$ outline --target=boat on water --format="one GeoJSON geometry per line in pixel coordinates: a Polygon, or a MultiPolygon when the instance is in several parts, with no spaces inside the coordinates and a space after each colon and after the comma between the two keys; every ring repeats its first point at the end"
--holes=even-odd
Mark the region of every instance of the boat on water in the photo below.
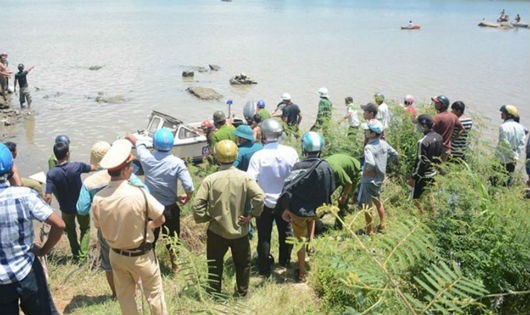
{"type": "Polygon", "coordinates": [[[148,148],[152,148],[152,136],[158,129],[165,128],[169,129],[174,134],[174,142],[172,152],[175,155],[183,159],[190,159],[195,162],[199,162],[204,155],[208,154],[208,149],[207,138],[200,128],[200,122],[194,123],[185,123],[181,120],[167,114],[156,111],[152,111],[146,128],[132,134],[145,143],[146,143],[148,148]]]}
{"type": "Polygon", "coordinates": [[[484,20],[483,20],[478,23],[479,28],[480,27],[483,27],[500,28],[508,29],[513,27],[512,24],[513,23],[505,22],[492,22],[484,20]]]}
{"type": "Polygon", "coordinates": [[[523,28],[528,28],[529,26],[529,24],[527,23],[517,22],[516,23],[512,23],[510,24],[514,27],[523,28]]]}
{"type": "Polygon", "coordinates": [[[414,25],[401,26],[401,29],[404,30],[418,30],[422,27],[418,24],[412,24],[414,25]]]}

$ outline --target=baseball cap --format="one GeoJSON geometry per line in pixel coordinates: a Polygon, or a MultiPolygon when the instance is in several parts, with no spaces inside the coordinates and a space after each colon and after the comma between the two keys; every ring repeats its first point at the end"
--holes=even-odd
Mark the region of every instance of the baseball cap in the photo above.
{"type": "Polygon", "coordinates": [[[378,106],[372,103],[367,103],[369,104],[362,105],[361,108],[365,111],[371,112],[375,114],[379,113],[378,112],[378,106]]]}
{"type": "Polygon", "coordinates": [[[382,134],[384,128],[382,124],[379,120],[377,120],[373,119],[375,120],[371,120],[367,123],[363,123],[361,127],[365,130],[369,130],[377,134],[382,134]]]}

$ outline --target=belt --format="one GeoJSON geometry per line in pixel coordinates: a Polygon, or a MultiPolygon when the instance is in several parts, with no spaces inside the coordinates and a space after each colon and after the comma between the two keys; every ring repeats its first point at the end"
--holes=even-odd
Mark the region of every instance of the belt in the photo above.
{"type": "Polygon", "coordinates": [[[118,249],[112,248],[113,251],[118,254],[121,255],[129,257],[136,257],[141,256],[147,253],[148,252],[144,250],[132,251],[122,249],[118,249]]]}
{"type": "Polygon", "coordinates": [[[121,255],[129,257],[136,257],[141,256],[147,253],[153,248],[153,244],[151,243],[146,243],[139,247],[141,248],[139,248],[130,250],[112,248],[113,251],[118,254],[121,255]]]}

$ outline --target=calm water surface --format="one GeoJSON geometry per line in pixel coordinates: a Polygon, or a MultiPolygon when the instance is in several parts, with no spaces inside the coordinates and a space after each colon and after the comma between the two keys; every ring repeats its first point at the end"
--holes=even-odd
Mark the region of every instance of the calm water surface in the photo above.
{"type": "Polygon", "coordinates": [[[40,89],[32,92],[34,112],[32,117],[13,127],[1,129],[3,136],[19,143],[19,163],[24,175],[47,169],[46,161],[51,152],[55,135],[65,133],[72,137],[72,159],[88,161],[90,147],[96,140],[110,140],[145,126],[152,109],[169,113],[186,121],[196,121],[209,118],[216,109],[227,109],[223,101],[231,97],[235,103],[233,110],[240,115],[244,103],[250,99],[264,99],[272,110],[283,92],[289,92],[302,109],[305,128],[314,121],[318,99],[315,91],[322,86],[328,87],[338,117],[342,114],[344,97],[351,94],[357,104],[369,102],[374,92],[381,91],[389,98],[399,100],[407,93],[415,95],[420,102],[428,102],[433,95],[446,94],[451,101],[462,100],[467,104],[471,115],[482,115],[490,120],[483,133],[492,136],[500,122],[498,109],[501,104],[512,103],[520,108],[523,123],[530,121],[530,29],[506,30],[478,28],[480,19],[495,20],[500,10],[504,8],[511,17],[519,13],[524,21],[530,22],[530,1],[437,0],[373,1],[251,1],[235,0],[228,2],[199,0],[191,1],[66,1],[58,0],[26,1],[2,0],[0,50],[8,52],[12,70],[19,63],[37,66],[29,76],[30,87],[40,89]],[[210,102],[199,101],[184,90],[193,85],[212,87],[225,96],[223,100],[210,102]],[[206,66],[210,63],[222,66],[219,72],[196,73],[195,82],[182,81],[181,72],[189,66],[206,66]],[[233,87],[228,84],[229,77],[243,71],[260,83],[247,88],[233,87]],[[122,95],[128,99],[124,104],[101,104],[93,101],[99,91],[107,96],[122,95]],[[421,31],[402,31],[398,28],[410,19],[422,25],[421,31]],[[100,71],[88,71],[90,65],[103,65],[100,71]]]}

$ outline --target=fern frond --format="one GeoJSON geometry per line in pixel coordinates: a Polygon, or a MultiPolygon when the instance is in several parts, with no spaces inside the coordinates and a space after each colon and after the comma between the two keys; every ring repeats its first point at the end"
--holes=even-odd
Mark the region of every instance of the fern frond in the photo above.
{"type": "Polygon", "coordinates": [[[428,299],[424,302],[422,302],[409,296],[411,302],[418,310],[419,314],[431,313],[433,311],[444,314],[457,313],[462,313],[464,308],[475,303],[475,298],[481,297],[488,293],[481,283],[465,277],[456,263],[453,263],[452,268],[441,262],[438,266],[434,265],[426,271],[422,272],[422,279],[414,277],[415,281],[427,292],[428,299]]]}

